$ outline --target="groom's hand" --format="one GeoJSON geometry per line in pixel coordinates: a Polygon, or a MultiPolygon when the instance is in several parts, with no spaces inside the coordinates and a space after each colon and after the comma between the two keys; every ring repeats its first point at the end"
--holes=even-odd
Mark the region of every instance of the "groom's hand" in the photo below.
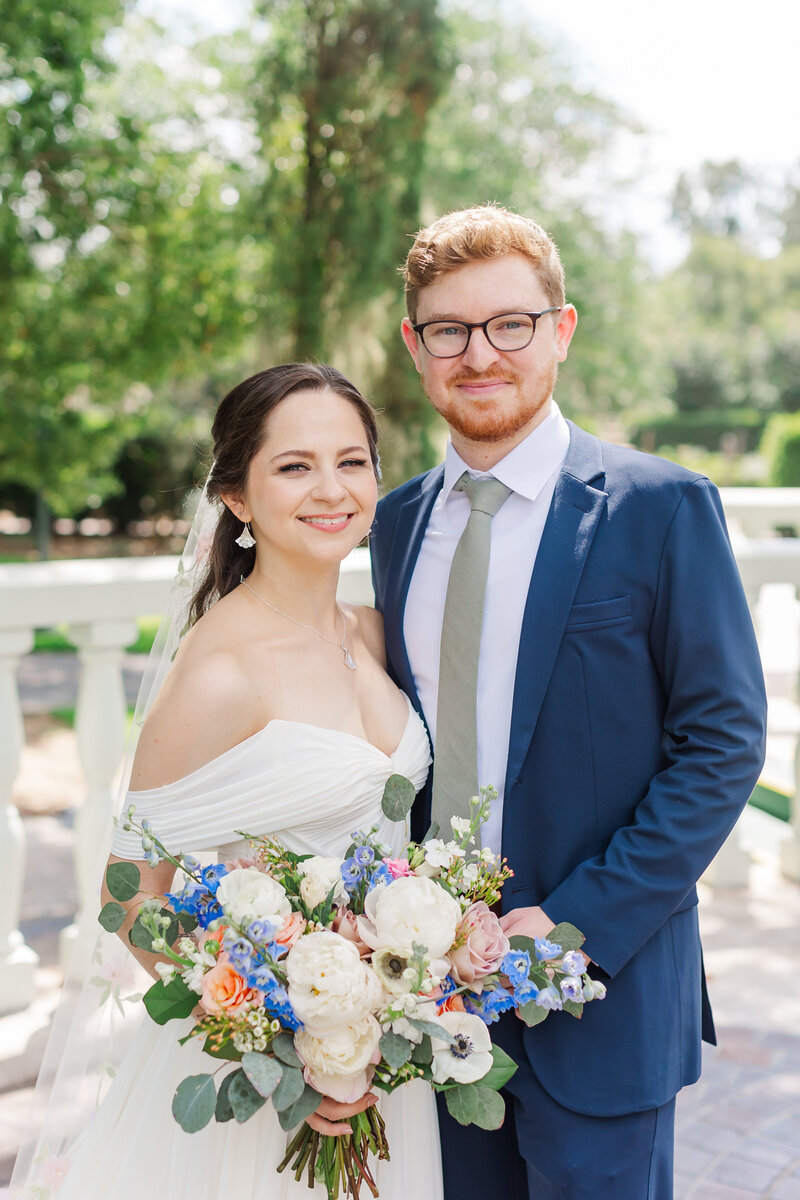
{"type": "MultiPolygon", "coordinates": [[[[500,919],[500,923],[505,933],[509,938],[513,936],[524,936],[534,939],[547,936],[554,927],[553,923],[541,907],[534,906],[517,908],[503,915],[500,919]]],[[[592,961],[582,948],[581,952],[587,960],[587,966],[592,961]]],[[[521,1016],[517,1010],[516,1015],[521,1016]]]]}
{"type": "Polygon", "coordinates": [[[328,1097],[323,1097],[315,1112],[306,1118],[308,1125],[319,1133],[330,1136],[348,1135],[352,1133],[352,1128],[347,1121],[349,1117],[366,1110],[377,1102],[377,1097],[374,1093],[366,1092],[359,1100],[348,1104],[338,1102],[328,1097]]]}
{"type": "Polygon", "coordinates": [[[513,936],[525,936],[532,939],[544,937],[554,928],[554,924],[540,906],[516,908],[503,915],[500,919],[500,923],[505,933],[509,938],[513,936]]]}

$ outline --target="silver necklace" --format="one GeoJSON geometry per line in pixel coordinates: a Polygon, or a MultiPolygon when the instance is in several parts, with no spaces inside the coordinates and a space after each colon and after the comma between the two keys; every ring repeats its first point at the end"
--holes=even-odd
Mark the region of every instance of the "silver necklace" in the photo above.
{"type": "Polygon", "coordinates": [[[278,608],[266,599],[246,582],[244,576],[240,576],[240,582],[265,605],[286,619],[303,628],[312,632],[322,640],[332,645],[336,645],[343,651],[345,667],[353,671],[358,667],[346,645],[347,628],[345,617],[337,601],[335,601],[336,611],[342,619],[343,627],[343,636],[341,641],[328,638],[313,627],[296,619],[278,608]]]}

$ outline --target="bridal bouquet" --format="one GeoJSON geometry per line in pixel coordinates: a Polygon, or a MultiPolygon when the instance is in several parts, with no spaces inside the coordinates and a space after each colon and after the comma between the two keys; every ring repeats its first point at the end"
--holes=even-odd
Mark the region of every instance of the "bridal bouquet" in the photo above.
{"type": "MultiPolygon", "coordinates": [[[[449,1112],[460,1122],[494,1130],[504,1121],[504,1101],[499,1091],[517,1069],[512,1059],[491,1042],[489,1026],[512,1007],[532,1026],[559,1008],[580,1017],[584,1002],[604,996],[604,985],[588,978],[580,931],[567,924],[556,926],[547,939],[507,938],[492,910],[511,871],[491,851],[475,849],[476,833],[487,816],[494,790],[485,789],[471,804],[471,818],[452,818],[452,839],[430,838],[393,859],[376,840],[377,828],[356,834],[344,859],[294,854],[270,838],[250,837],[253,858],[203,867],[187,854],[170,855],[146,820],[137,825],[133,805],[127,810],[125,826],[139,832],[150,865],[166,860],[184,875],[180,890],[144,901],[129,935],[132,944],[163,956],[155,965],[161,978],[143,997],[148,1014],[159,1024],[195,1015],[195,1024],[183,1040],[201,1037],[205,1053],[221,1061],[215,1072],[187,1077],[177,1088],[171,1106],[176,1121],[188,1132],[197,1132],[212,1120],[246,1122],[270,1099],[284,1130],[298,1129],[278,1170],[291,1166],[297,1180],[322,1181],[331,1200],[343,1193],[358,1197],[362,1184],[378,1196],[368,1156],[389,1159],[386,1129],[376,1106],[350,1118],[351,1136],[322,1136],[305,1122],[324,1096],[349,1104],[373,1087],[388,1092],[412,1079],[422,1079],[445,1094],[449,1112]]],[[[132,862],[110,865],[105,880],[113,898],[101,911],[100,924],[112,931],[121,927],[127,912],[120,904],[140,894],[140,871],[132,862]]],[[[404,820],[415,795],[411,782],[393,775],[384,791],[383,812],[393,820],[404,820]]]]}

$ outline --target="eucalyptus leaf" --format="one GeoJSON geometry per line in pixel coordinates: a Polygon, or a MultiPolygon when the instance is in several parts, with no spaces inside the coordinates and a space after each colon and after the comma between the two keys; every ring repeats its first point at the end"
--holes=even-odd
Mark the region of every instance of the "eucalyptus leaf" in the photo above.
{"type": "Polygon", "coordinates": [[[228,1093],[232,1082],[236,1075],[242,1072],[240,1067],[238,1070],[230,1073],[223,1078],[217,1096],[215,1111],[215,1118],[218,1123],[224,1123],[234,1119],[234,1113],[228,1093]]]}
{"type": "MultiPolygon", "coordinates": [[[[153,936],[144,925],[139,913],[128,935],[131,944],[148,952],[153,952],[152,948],[153,936]]],[[[160,910],[161,915],[169,917],[170,921],[169,925],[162,934],[167,944],[171,945],[177,939],[179,931],[178,921],[174,914],[167,907],[160,910]]]]}
{"type": "Polygon", "coordinates": [[[205,1127],[214,1115],[216,1104],[216,1092],[213,1077],[209,1075],[189,1076],[181,1082],[175,1092],[172,1103],[172,1113],[179,1124],[187,1133],[194,1133],[205,1127]]]}
{"type": "Polygon", "coordinates": [[[492,1090],[498,1090],[505,1085],[517,1070],[517,1065],[511,1057],[498,1045],[493,1045],[491,1049],[493,1063],[486,1075],[479,1080],[480,1087],[492,1090]]]}
{"type": "Polygon", "coordinates": [[[482,1086],[482,1080],[472,1088],[477,1098],[477,1110],[472,1122],[484,1130],[496,1130],[503,1124],[505,1113],[505,1103],[502,1097],[495,1091],[482,1086]]]}
{"type": "Polygon", "coordinates": [[[581,1019],[583,1015],[583,1004],[573,1000],[563,1000],[563,1010],[578,1019],[581,1019]]]}
{"type": "Polygon", "coordinates": [[[299,1100],[305,1091],[305,1083],[302,1071],[296,1068],[283,1065],[281,1069],[282,1075],[279,1083],[272,1095],[272,1102],[275,1109],[279,1112],[289,1108],[299,1100]]]}
{"type": "Polygon", "coordinates": [[[270,1048],[278,1059],[287,1066],[302,1068],[303,1064],[294,1047],[293,1041],[290,1035],[286,1033],[280,1033],[270,1042],[270,1048]]]}
{"type": "Polygon", "coordinates": [[[127,915],[126,910],[118,903],[112,901],[105,904],[98,915],[98,921],[105,930],[109,932],[116,932],[123,924],[127,915]]]}
{"type": "Polygon", "coordinates": [[[256,1090],[241,1069],[233,1073],[227,1093],[227,1097],[237,1123],[244,1123],[267,1102],[256,1090]]]}
{"type": "Polygon", "coordinates": [[[416,790],[413,783],[403,775],[393,774],[388,779],[385,786],[382,801],[382,809],[385,816],[393,822],[400,822],[405,820],[413,805],[416,795],[416,790]]]}
{"type": "Polygon", "coordinates": [[[181,912],[179,914],[179,920],[180,926],[185,934],[190,934],[197,928],[198,922],[196,917],[192,914],[181,912]]]}
{"type": "Polygon", "coordinates": [[[478,1111],[478,1100],[477,1089],[473,1086],[458,1085],[445,1093],[447,1108],[456,1121],[464,1126],[475,1122],[478,1111]]]}
{"type": "Polygon", "coordinates": [[[428,1065],[432,1060],[432,1045],[430,1037],[427,1034],[423,1036],[422,1041],[413,1047],[411,1058],[414,1063],[421,1066],[428,1065]]]}
{"type": "Polygon", "coordinates": [[[110,865],[107,869],[105,877],[107,889],[114,899],[125,902],[132,899],[139,893],[141,880],[139,868],[133,862],[121,861],[110,865]]]}
{"type": "Polygon", "coordinates": [[[406,1038],[389,1030],[381,1036],[379,1044],[380,1051],[390,1068],[397,1070],[407,1062],[413,1053],[413,1044],[406,1038]]]}
{"type": "MultiPolygon", "coordinates": [[[[299,1123],[316,1110],[322,1098],[320,1094],[308,1085],[305,1085],[304,1091],[296,1102],[288,1107],[278,1112],[279,1123],[284,1131],[288,1131],[299,1123]]],[[[328,1139],[322,1138],[322,1145],[326,1144],[328,1139]]]]}
{"type": "Polygon", "coordinates": [[[219,1045],[208,1036],[203,1043],[203,1052],[218,1059],[233,1061],[241,1061],[242,1057],[242,1052],[237,1050],[230,1038],[225,1038],[219,1045]]]}
{"type": "Polygon", "coordinates": [[[143,996],[143,1003],[149,1015],[157,1024],[162,1025],[173,1019],[181,1019],[190,1015],[198,1002],[198,996],[186,984],[180,976],[176,976],[168,983],[157,981],[143,996]]]}
{"type": "Polygon", "coordinates": [[[455,1038],[447,1032],[444,1027],[434,1022],[408,1016],[406,1018],[413,1027],[422,1033],[438,1039],[446,1044],[452,1045],[456,1044],[455,1038]]]}
{"type": "Polygon", "coordinates": [[[536,962],[535,944],[533,939],[523,935],[514,935],[508,939],[512,950],[518,950],[527,951],[531,958],[532,963],[536,962]]]}
{"type": "Polygon", "coordinates": [[[532,1027],[540,1023],[545,1020],[549,1011],[535,1003],[534,999],[519,1006],[518,1013],[527,1026],[532,1027]]]}
{"type": "Polygon", "coordinates": [[[250,1051],[243,1054],[241,1062],[242,1068],[249,1081],[259,1095],[266,1099],[270,1097],[281,1081],[282,1075],[280,1064],[272,1057],[256,1051],[250,1051]]]}
{"type": "Polygon", "coordinates": [[[585,937],[578,928],[567,922],[562,922],[554,927],[547,935],[547,940],[561,946],[564,952],[579,950],[585,941],[585,937]]]}

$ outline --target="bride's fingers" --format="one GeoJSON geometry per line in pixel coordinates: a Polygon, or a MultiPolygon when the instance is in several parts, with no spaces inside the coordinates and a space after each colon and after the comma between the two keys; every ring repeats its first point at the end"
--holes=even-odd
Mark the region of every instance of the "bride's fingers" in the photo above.
{"type": "Polygon", "coordinates": [[[343,1119],[351,1117],[367,1109],[377,1102],[377,1096],[373,1093],[367,1092],[357,1101],[350,1103],[337,1102],[329,1097],[323,1097],[318,1106],[316,1111],[306,1119],[310,1127],[323,1134],[330,1136],[348,1135],[353,1131],[348,1123],[343,1123],[343,1119]]]}
{"type": "Polygon", "coordinates": [[[351,1125],[344,1123],[334,1123],[323,1118],[316,1111],[306,1118],[307,1124],[313,1129],[321,1134],[328,1136],[343,1136],[352,1133],[351,1125]]]}

